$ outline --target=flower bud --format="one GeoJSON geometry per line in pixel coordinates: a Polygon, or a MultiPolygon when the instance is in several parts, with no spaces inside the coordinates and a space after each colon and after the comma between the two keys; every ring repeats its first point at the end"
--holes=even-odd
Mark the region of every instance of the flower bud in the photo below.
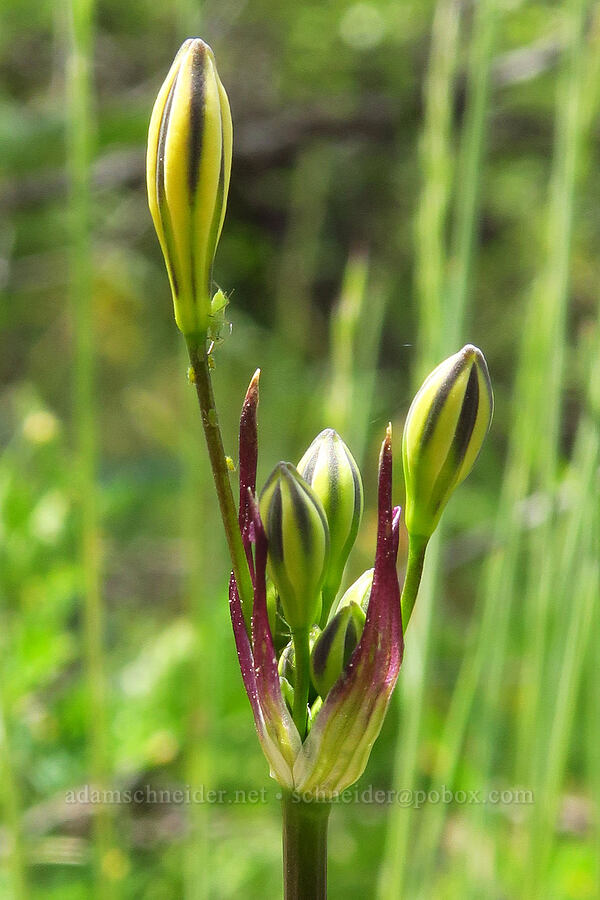
{"type": "Polygon", "coordinates": [[[366,616],[371,593],[374,571],[372,568],[363,573],[346,591],[340,600],[335,611],[337,613],[343,608],[353,603],[360,607],[366,616]]]}
{"type": "Polygon", "coordinates": [[[321,602],[320,593],[326,569],[329,545],[329,536],[326,517],[321,502],[313,490],[301,477],[293,465],[281,462],[276,467],[264,486],[260,499],[260,513],[268,541],[267,570],[278,591],[286,620],[292,631],[309,627],[318,621],[321,602]]]}
{"type": "Polygon", "coordinates": [[[493,395],[486,361],[480,350],[467,344],[463,349],[440,364],[427,378],[413,400],[406,420],[403,437],[403,459],[406,494],[405,522],[409,535],[427,539],[436,528],[443,510],[453,490],[469,474],[478,455],[490,424],[493,410],[493,395]]]}
{"type": "Polygon", "coordinates": [[[334,429],[325,429],[314,439],[298,465],[298,471],[313,489],[322,502],[328,524],[330,537],[330,548],[329,561],[323,587],[323,602],[322,619],[325,621],[340,584],[348,557],[356,538],[363,510],[363,490],[361,476],[357,465],[348,448],[334,429]]]}
{"type": "Polygon", "coordinates": [[[232,124],[228,99],[218,75],[212,49],[200,39],[187,39],[179,50],[154,105],[149,130],[147,158],[147,184],[150,209],[165,260],[171,286],[177,325],[185,335],[206,335],[211,309],[211,290],[212,266],[225,215],[232,156],[232,124]]]}
{"type": "Polygon", "coordinates": [[[330,621],[315,643],[311,655],[311,678],[316,689],[321,697],[325,698],[344,670],[358,643],[362,634],[365,622],[365,613],[356,603],[351,602],[347,605],[342,607],[330,621]]]}

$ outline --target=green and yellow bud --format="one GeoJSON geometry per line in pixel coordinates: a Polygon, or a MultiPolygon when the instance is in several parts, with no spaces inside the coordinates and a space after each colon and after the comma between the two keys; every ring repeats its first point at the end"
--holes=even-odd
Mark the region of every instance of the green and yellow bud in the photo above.
{"type": "Polygon", "coordinates": [[[340,585],[348,556],[356,538],[362,515],[364,502],[362,481],[359,469],[347,446],[334,429],[326,429],[316,437],[298,464],[298,471],[311,486],[323,504],[330,534],[330,556],[323,588],[323,601],[322,620],[325,621],[340,585]]]}
{"type": "Polygon", "coordinates": [[[356,603],[351,602],[347,605],[343,606],[329,622],[314,644],[311,655],[311,676],[314,686],[321,697],[325,698],[344,670],[361,637],[365,622],[365,613],[356,603]]]}
{"type": "Polygon", "coordinates": [[[436,528],[443,510],[452,492],[468,475],[480,451],[491,421],[493,410],[493,395],[486,361],[480,350],[467,344],[463,349],[440,364],[427,378],[413,400],[406,420],[403,437],[403,461],[406,492],[405,523],[410,536],[427,539],[436,528]]]}
{"type": "Polygon", "coordinates": [[[267,571],[279,594],[285,618],[292,632],[300,629],[309,628],[318,621],[321,607],[321,590],[326,570],[329,548],[329,535],[326,516],[318,496],[299,474],[293,464],[281,462],[277,465],[263,488],[260,499],[260,513],[268,542],[267,571]]]}
{"type": "Polygon", "coordinates": [[[335,613],[339,612],[343,608],[353,603],[360,607],[365,615],[366,615],[371,594],[372,585],[373,581],[374,569],[372,568],[365,571],[346,591],[338,603],[335,613]]]}
{"type": "Polygon", "coordinates": [[[224,219],[229,185],[232,154],[232,124],[228,98],[219,78],[212,49],[200,39],[187,39],[181,47],[159,92],[150,121],[147,156],[147,185],[150,210],[165,260],[171,286],[177,325],[186,336],[204,336],[208,331],[212,292],[211,286],[213,262],[224,219]]]}

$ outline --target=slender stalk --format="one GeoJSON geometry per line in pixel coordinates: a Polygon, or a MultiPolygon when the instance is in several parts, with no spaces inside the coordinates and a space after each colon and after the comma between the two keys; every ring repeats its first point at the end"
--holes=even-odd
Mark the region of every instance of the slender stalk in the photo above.
{"type": "Polygon", "coordinates": [[[457,171],[456,211],[450,260],[450,300],[442,307],[446,311],[444,332],[448,343],[452,348],[459,340],[462,333],[468,297],[477,220],[482,161],[485,143],[485,130],[491,65],[495,40],[498,0],[480,0],[475,7],[467,89],[468,99],[457,171]]]}
{"type": "Polygon", "coordinates": [[[597,557],[590,555],[578,572],[574,585],[574,601],[568,615],[565,630],[565,645],[558,679],[556,685],[556,700],[553,712],[551,728],[545,746],[547,756],[545,770],[537,792],[538,801],[530,831],[522,896],[523,900],[547,896],[544,886],[544,880],[549,862],[560,803],[560,789],[562,785],[576,706],[577,695],[583,672],[583,665],[590,636],[590,626],[600,583],[597,557]]]}
{"type": "Polygon", "coordinates": [[[368,251],[359,249],[351,253],[346,264],[339,301],[331,317],[330,332],[330,349],[331,365],[330,386],[324,396],[323,419],[341,434],[349,445],[360,469],[363,461],[377,375],[377,362],[390,285],[382,283],[380,276],[376,281],[371,276],[368,251]]]}
{"type": "Polygon", "coordinates": [[[283,246],[280,253],[280,261],[276,287],[276,310],[277,330],[288,346],[300,352],[311,352],[315,341],[314,312],[311,308],[311,289],[318,271],[322,229],[327,209],[328,190],[330,185],[333,160],[329,147],[317,144],[306,149],[300,154],[291,178],[288,220],[283,246]]]}
{"type": "Polygon", "coordinates": [[[202,422],[223,523],[239,594],[247,628],[250,632],[253,598],[253,589],[249,570],[240,532],[237,512],[235,506],[216,408],[209,368],[208,355],[200,340],[188,339],[188,350],[197,394],[202,416],[202,422]]]}
{"type": "MultiPolygon", "coordinates": [[[[0,686],[0,789],[2,796],[5,826],[7,831],[6,847],[11,876],[10,881],[14,900],[26,900],[29,895],[25,850],[23,838],[23,827],[21,815],[21,794],[13,757],[12,736],[7,711],[3,677],[0,686]]],[[[4,640],[1,642],[0,651],[5,652],[4,640]]],[[[3,628],[7,623],[3,622],[3,628]]]]}
{"type": "Polygon", "coordinates": [[[419,343],[417,379],[423,378],[437,361],[440,348],[440,325],[443,319],[447,261],[446,244],[447,218],[452,184],[453,164],[452,141],[453,89],[460,25],[460,3],[456,0],[438,0],[432,26],[431,46],[425,85],[425,124],[419,147],[420,164],[423,174],[423,182],[415,225],[415,284],[419,301],[419,320],[418,339],[419,343]]]}
{"type": "Polygon", "coordinates": [[[346,263],[339,301],[331,317],[330,334],[330,349],[331,371],[329,391],[324,395],[323,412],[323,419],[349,440],[354,438],[349,432],[354,426],[356,420],[365,418],[362,414],[356,415],[355,401],[356,377],[356,349],[359,326],[367,292],[369,265],[367,254],[359,251],[351,254],[346,263]]]}
{"type": "MultiPolygon", "coordinates": [[[[445,244],[449,202],[453,173],[451,131],[454,89],[460,31],[460,5],[452,0],[437,0],[434,17],[425,96],[425,125],[420,151],[423,180],[415,231],[416,280],[419,320],[419,354],[412,372],[417,386],[425,373],[447,353],[449,344],[461,333],[466,291],[466,276],[461,282],[463,299],[457,311],[455,301],[460,292],[455,290],[448,295],[446,280],[448,261],[445,244]],[[447,321],[452,323],[451,334],[442,314],[447,307],[447,321]]],[[[419,751],[426,699],[429,658],[434,638],[436,599],[440,573],[440,531],[430,543],[428,570],[423,581],[415,625],[411,629],[410,650],[405,657],[399,695],[401,721],[396,742],[394,783],[400,790],[410,790],[417,784],[419,751]]],[[[383,900],[396,900],[406,895],[413,858],[409,848],[415,837],[415,811],[398,807],[391,809],[378,895],[383,900]]],[[[403,595],[403,624],[407,627],[414,600],[413,575],[408,572],[403,595]]],[[[469,251],[459,266],[461,275],[468,271],[471,244],[454,240],[455,254],[469,251]]],[[[475,203],[462,207],[462,219],[457,209],[455,231],[467,220],[464,213],[475,214],[475,203]]],[[[471,176],[463,151],[460,183],[471,176]]],[[[412,569],[415,574],[419,569],[413,558],[412,569]]],[[[477,195],[476,191],[470,195],[471,202],[477,195]]],[[[481,137],[481,129],[474,135],[481,137]]]]}
{"type": "MultiPolygon", "coordinates": [[[[538,488],[550,496],[555,492],[560,439],[561,390],[564,371],[565,326],[568,296],[572,233],[579,159],[584,136],[581,125],[581,104],[584,88],[585,35],[584,30],[588,0],[575,0],[570,4],[565,24],[567,43],[564,75],[558,88],[554,162],[548,209],[547,256],[543,280],[546,308],[553,311],[546,318],[548,333],[541,332],[547,343],[541,351],[547,360],[540,400],[545,403],[543,415],[544,452],[540,460],[540,475],[538,488]]],[[[531,638],[525,652],[520,720],[517,729],[517,773],[526,779],[531,778],[538,762],[533,751],[539,731],[538,719],[548,630],[549,603],[553,593],[551,567],[545,564],[554,521],[553,516],[548,516],[545,525],[533,535],[529,568],[531,605],[527,611],[531,617],[526,629],[531,638]]],[[[547,753],[542,749],[542,764],[547,753]]]]}
{"type": "MultiPolygon", "coordinates": [[[[181,431],[179,454],[181,473],[181,517],[185,572],[183,589],[186,604],[198,643],[198,652],[193,654],[190,663],[186,744],[187,783],[211,787],[215,784],[214,762],[217,758],[214,748],[215,707],[218,701],[208,685],[218,683],[216,668],[220,665],[220,657],[214,642],[214,604],[210,601],[215,595],[217,574],[210,565],[214,527],[203,513],[213,492],[208,466],[199,463],[199,449],[206,453],[200,443],[202,439],[200,424],[193,416],[195,399],[182,383],[182,421],[187,424],[181,431]]],[[[184,895],[187,900],[209,900],[213,878],[213,809],[211,804],[191,803],[187,810],[189,828],[184,853],[184,895]]],[[[181,358],[185,365],[185,349],[181,346],[181,358]]]]}
{"type": "Polygon", "coordinates": [[[309,661],[310,657],[309,642],[309,629],[296,629],[292,634],[295,660],[295,679],[293,713],[293,718],[300,735],[303,739],[306,733],[308,696],[309,692],[309,661]]]}
{"type": "Polygon", "coordinates": [[[292,794],[286,794],[283,798],[283,858],[284,896],[285,900],[324,900],[327,895],[327,830],[331,804],[327,802],[306,802],[292,794]]]}
{"type": "MultiPolygon", "coordinates": [[[[427,569],[424,574],[415,623],[411,629],[410,650],[405,657],[400,681],[401,719],[395,751],[394,784],[399,791],[405,791],[409,797],[417,786],[419,752],[423,720],[423,711],[427,701],[427,680],[433,633],[432,623],[441,567],[439,563],[440,547],[439,534],[435,533],[430,542],[427,569]]],[[[414,840],[414,810],[398,807],[390,815],[384,857],[379,879],[377,897],[381,900],[396,900],[410,895],[407,888],[412,860],[411,844],[414,840]]]]}
{"type": "MultiPolygon", "coordinates": [[[[67,65],[67,165],[71,187],[69,204],[70,224],[70,277],[74,322],[75,357],[74,361],[75,415],[77,454],[75,474],[80,516],[80,555],[83,577],[84,652],[88,699],[88,723],[91,777],[98,789],[105,784],[108,772],[106,688],[103,644],[104,612],[101,591],[101,572],[97,486],[96,482],[97,446],[94,393],[95,348],[93,334],[91,216],[90,168],[93,130],[91,68],[94,4],[92,0],[73,0],[70,4],[70,42],[67,65]]],[[[113,892],[102,866],[113,843],[111,818],[107,809],[100,805],[95,807],[94,828],[97,897],[109,897],[113,892]]]]}
{"type": "Polygon", "coordinates": [[[409,541],[407,567],[401,597],[402,620],[404,632],[406,630],[415,604],[422,575],[426,550],[429,538],[410,536],[409,541]]]}

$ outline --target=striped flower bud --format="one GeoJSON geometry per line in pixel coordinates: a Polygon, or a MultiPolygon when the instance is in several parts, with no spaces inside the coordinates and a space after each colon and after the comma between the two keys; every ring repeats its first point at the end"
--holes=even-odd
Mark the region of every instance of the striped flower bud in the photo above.
{"type": "Polygon", "coordinates": [[[427,539],[436,528],[443,510],[453,490],[469,474],[478,455],[490,425],[493,409],[493,395],[486,361],[480,350],[467,344],[463,349],[440,364],[427,378],[413,400],[406,420],[403,437],[403,459],[406,494],[405,523],[410,536],[427,539]]]}
{"type": "Polygon", "coordinates": [[[260,499],[260,513],[268,541],[267,570],[278,591],[286,620],[292,631],[309,627],[318,621],[321,604],[320,594],[326,570],[329,547],[329,536],[326,517],[321,502],[313,490],[302,478],[291,463],[280,462],[276,467],[264,486],[260,499]]]}
{"type": "Polygon", "coordinates": [[[311,654],[311,678],[316,689],[321,697],[325,698],[342,673],[349,661],[359,641],[363,631],[365,622],[365,613],[356,603],[352,602],[340,609],[330,621],[316,641],[311,654]]]}
{"type": "Polygon", "coordinates": [[[210,313],[212,266],[224,219],[230,177],[232,150],[232,124],[228,99],[218,75],[212,49],[199,38],[187,40],[180,49],[160,90],[151,116],[147,155],[147,184],[150,210],[164,256],[171,286],[177,325],[186,336],[207,334],[210,313]]]}
{"type": "Polygon", "coordinates": [[[323,588],[323,599],[322,622],[326,621],[332,603],[339,588],[348,556],[356,538],[363,510],[363,490],[361,476],[357,465],[347,446],[334,429],[326,429],[315,438],[298,464],[298,471],[311,486],[323,504],[330,534],[330,556],[323,588]]]}
{"type": "Polygon", "coordinates": [[[340,600],[335,611],[337,613],[344,607],[354,603],[360,607],[365,614],[367,613],[368,605],[370,598],[374,572],[373,568],[367,570],[349,587],[340,600]]]}

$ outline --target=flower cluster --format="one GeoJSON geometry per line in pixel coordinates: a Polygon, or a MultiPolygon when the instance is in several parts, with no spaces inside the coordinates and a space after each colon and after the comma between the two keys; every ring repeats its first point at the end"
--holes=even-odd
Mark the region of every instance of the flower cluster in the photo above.
{"type": "Polygon", "coordinates": [[[341,792],[360,777],[381,727],[403,658],[404,632],[416,598],[427,543],[453,490],[470,473],[491,422],[493,399],[485,358],[470,344],[438,366],[425,381],[410,407],[404,431],[402,452],[406,491],[406,525],[409,552],[402,597],[396,570],[401,514],[392,502],[392,442],[390,425],[380,450],[378,483],[378,524],[374,567],[366,572],[339,598],[345,566],[358,532],[364,503],[361,475],[349,448],[331,428],[317,436],[297,465],[279,462],[256,497],[258,371],[249,385],[240,420],[239,475],[239,536],[210,384],[207,343],[216,341],[227,299],[219,289],[212,298],[212,265],[225,214],[232,155],[231,114],[211,49],[198,38],[183,44],[159,93],[150,124],[147,163],[149,204],[170,280],[177,323],[187,340],[193,367],[200,360],[203,369],[193,369],[222,513],[242,594],[251,594],[242,605],[235,576],[230,577],[230,608],[238,656],[259,739],[273,775],[285,789],[325,800],[341,792]]]}
{"type": "MultiPolygon", "coordinates": [[[[240,526],[254,587],[252,626],[248,634],[233,575],[230,582],[231,615],[243,679],[253,710],[257,732],[274,777],[287,789],[324,800],[338,794],[360,777],[381,727],[400,668],[404,647],[400,589],[396,569],[401,513],[392,503],[392,447],[390,425],[380,452],[378,486],[378,524],[375,563],[336,602],[346,562],[356,536],[364,504],[361,475],[348,447],[334,430],[326,429],[313,442],[297,466],[279,462],[256,500],[258,372],[246,394],[240,425],[240,526]]],[[[490,424],[493,402],[487,367],[480,351],[469,345],[434,370],[416,396],[406,421],[403,443],[409,542],[415,535],[426,544],[454,487],[469,474],[490,424]]],[[[410,610],[413,607],[419,580],[411,584],[410,610]]]]}
{"type": "Polygon", "coordinates": [[[247,632],[234,578],[230,582],[230,609],[242,675],[252,707],[258,735],[273,776],[287,789],[324,799],[342,791],[360,777],[381,726],[402,660],[403,643],[396,561],[401,510],[392,508],[391,491],[392,461],[390,428],[385,437],[380,455],[378,533],[375,567],[360,604],[355,601],[352,588],[323,620],[321,596],[324,583],[333,591],[331,565],[337,566],[338,587],[343,571],[340,552],[332,554],[331,547],[342,545],[342,533],[356,535],[362,504],[362,486],[357,466],[339,436],[329,430],[318,437],[301,464],[311,478],[312,487],[290,463],[280,463],[266,482],[258,505],[254,496],[257,456],[256,410],[258,401],[258,379],[255,375],[245,400],[240,429],[240,523],[254,583],[254,602],[251,633],[247,632]],[[297,715],[297,692],[302,690],[301,713],[297,715]],[[309,647],[305,657],[299,650],[303,639],[309,647]],[[322,465],[321,478],[314,477],[322,465]]]}

